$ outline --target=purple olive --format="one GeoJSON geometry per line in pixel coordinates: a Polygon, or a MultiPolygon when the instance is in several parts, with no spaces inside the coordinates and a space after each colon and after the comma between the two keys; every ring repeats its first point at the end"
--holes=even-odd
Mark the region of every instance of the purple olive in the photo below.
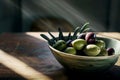
{"type": "Polygon", "coordinates": [[[72,47],[72,42],[71,44],[72,40],[68,40],[66,43],[68,47],[72,47]]]}
{"type": "Polygon", "coordinates": [[[94,39],[90,39],[86,42],[89,44],[95,44],[96,40],[94,39]]]}
{"type": "Polygon", "coordinates": [[[116,51],[112,48],[107,48],[108,55],[113,55],[115,52],[116,51]]]}
{"type": "Polygon", "coordinates": [[[91,39],[95,39],[96,37],[95,33],[91,32],[90,32],[86,34],[85,39],[87,41],[89,41],[91,39]]]}
{"type": "Polygon", "coordinates": [[[80,39],[85,39],[86,33],[83,33],[79,34],[77,38],[80,39]]]}

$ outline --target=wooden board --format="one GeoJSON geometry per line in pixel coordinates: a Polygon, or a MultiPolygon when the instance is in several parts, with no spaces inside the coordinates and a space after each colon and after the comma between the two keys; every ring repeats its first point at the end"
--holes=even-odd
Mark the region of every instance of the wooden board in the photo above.
{"type": "Polygon", "coordinates": [[[49,49],[47,45],[47,42],[40,37],[39,34],[41,33],[15,33],[17,34],[10,33],[0,34],[0,48],[3,52],[4,53],[3,55],[1,54],[4,58],[1,60],[4,60],[0,65],[0,80],[20,80],[29,79],[34,80],[38,79],[36,80],[75,80],[88,79],[100,80],[98,79],[107,80],[109,79],[114,80],[120,80],[120,69],[119,60],[116,65],[106,73],[102,74],[86,75],[85,75],[78,73],[74,73],[70,71],[66,71],[57,61],[54,57],[50,50],[49,49]],[[5,65],[5,61],[9,63],[10,65],[5,65]],[[8,57],[6,60],[5,58],[6,54],[8,57]],[[16,70],[15,71],[15,66],[18,69],[16,70]],[[29,72],[32,71],[33,71],[33,73],[29,72]],[[35,77],[37,76],[35,75],[39,76],[39,77],[35,77]],[[11,63],[12,65],[10,68],[11,63]],[[7,59],[10,58],[10,60],[7,59]],[[18,61],[17,63],[15,62],[18,61]],[[35,76],[33,76],[34,74],[35,76]],[[23,70],[20,70],[21,69],[23,70]],[[27,76],[28,75],[30,76],[27,76]]]}

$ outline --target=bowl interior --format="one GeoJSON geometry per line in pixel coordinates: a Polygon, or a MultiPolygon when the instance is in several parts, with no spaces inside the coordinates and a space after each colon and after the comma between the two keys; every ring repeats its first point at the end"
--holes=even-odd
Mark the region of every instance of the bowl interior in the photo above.
{"type": "Polygon", "coordinates": [[[120,41],[115,39],[103,37],[97,37],[97,38],[105,41],[106,45],[107,48],[111,47],[115,49],[115,54],[110,56],[99,56],[95,57],[85,56],[73,55],[59,51],[55,49],[51,46],[49,45],[50,50],[51,50],[55,57],[58,61],[59,62],[66,68],[68,69],[75,70],[79,70],[85,72],[95,72],[93,71],[97,72],[100,71],[104,71],[112,67],[117,61],[120,54],[120,41]]]}
{"type": "Polygon", "coordinates": [[[106,48],[110,48],[111,47],[115,49],[115,54],[120,54],[120,48],[119,44],[120,46],[120,41],[112,38],[99,37],[97,38],[100,39],[104,40],[106,44],[106,48]]]}
{"type": "MultiPolygon", "coordinates": [[[[105,41],[106,45],[106,48],[114,48],[115,50],[115,56],[116,54],[120,55],[120,41],[112,38],[104,37],[97,37],[97,39],[101,39],[101,40],[105,41]]],[[[53,46],[49,45],[49,47],[60,53],[64,53],[62,54],[66,53],[65,54],[67,53],[63,52],[57,50],[51,47],[53,46]]],[[[67,55],[76,56],[76,55],[67,54],[67,55]]],[[[87,57],[91,57],[89,56],[84,56],[87,57]]],[[[97,56],[100,57],[104,57],[102,56],[97,56]]],[[[50,40],[53,41],[53,39],[50,40]]],[[[65,38],[67,38],[66,36],[65,38]]],[[[78,56],[78,55],[77,54],[77,56],[78,56]]],[[[95,58],[96,58],[96,57],[95,56],[95,58]]]]}

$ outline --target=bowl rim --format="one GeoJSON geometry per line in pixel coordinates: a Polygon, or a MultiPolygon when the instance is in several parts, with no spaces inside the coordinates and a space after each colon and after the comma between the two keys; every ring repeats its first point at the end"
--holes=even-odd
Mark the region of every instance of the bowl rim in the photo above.
{"type": "MultiPolygon", "coordinates": [[[[120,55],[120,53],[114,54],[115,55],[105,56],[87,56],[75,55],[66,53],[58,50],[54,48],[50,45],[48,43],[48,47],[51,48],[51,49],[59,54],[60,52],[60,54],[64,54],[65,56],[74,57],[80,59],[106,59],[111,58],[117,56],[115,57],[119,57],[120,55]]],[[[113,40],[120,41],[118,40],[113,38],[107,37],[101,37],[97,36],[97,38],[111,39],[113,40]]]]}

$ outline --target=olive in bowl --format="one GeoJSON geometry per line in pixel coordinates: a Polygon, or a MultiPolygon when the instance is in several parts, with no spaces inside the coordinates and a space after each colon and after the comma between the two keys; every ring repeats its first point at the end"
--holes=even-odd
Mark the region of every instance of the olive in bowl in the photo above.
{"type": "MultiPolygon", "coordinates": [[[[69,54],[65,52],[55,49],[53,46],[49,45],[49,47],[54,56],[60,64],[64,66],[65,69],[74,70],[80,71],[83,72],[97,72],[106,71],[110,69],[110,68],[114,66],[114,65],[117,61],[119,57],[120,53],[120,48],[119,44],[120,46],[120,41],[112,38],[102,37],[95,37],[98,39],[103,40],[106,44],[106,48],[110,48],[113,47],[115,51],[116,52],[112,55],[106,56],[87,56],[77,55],[69,54]]],[[[109,49],[109,51],[114,51],[111,49],[109,49]]]]}

